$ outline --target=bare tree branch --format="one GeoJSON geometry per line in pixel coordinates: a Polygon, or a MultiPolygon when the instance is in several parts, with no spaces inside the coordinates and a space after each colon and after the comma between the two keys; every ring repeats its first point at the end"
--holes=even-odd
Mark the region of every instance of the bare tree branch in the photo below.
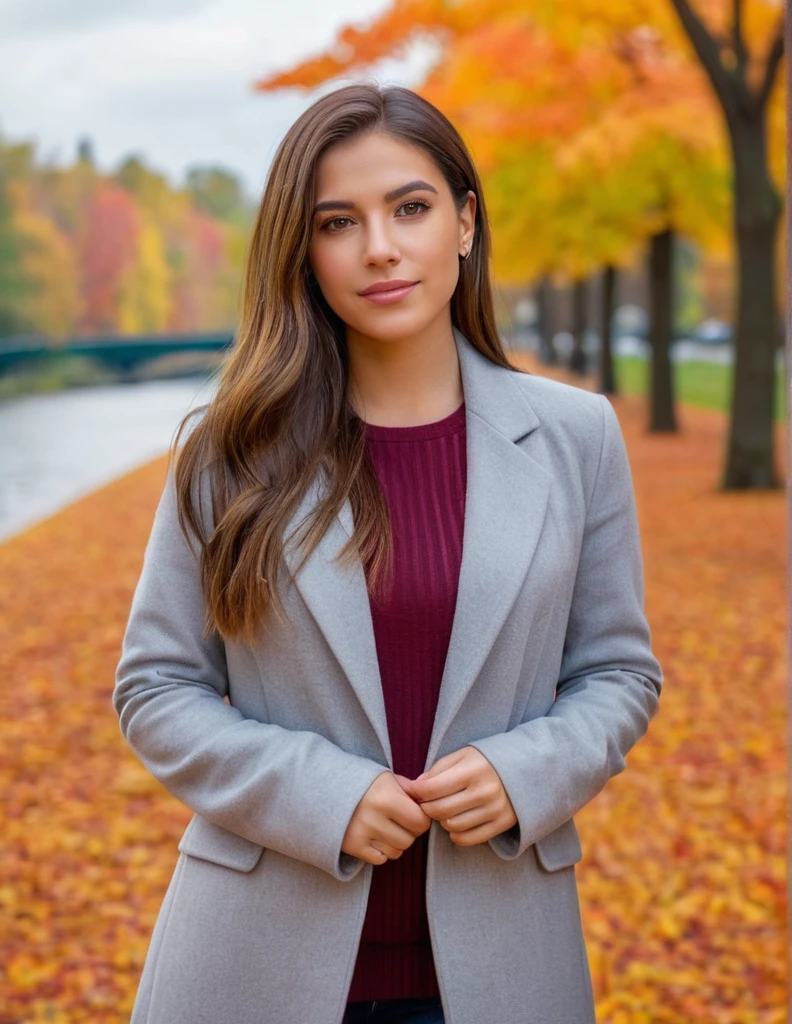
{"type": "MultiPolygon", "coordinates": [[[[691,6],[689,0],[670,0],[720,100],[727,118],[736,117],[750,112],[755,102],[749,91],[744,76],[737,72],[727,70],[721,62],[719,44],[691,6]]],[[[736,26],[741,26],[739,0],[735,0],[734,10],[736,18],[736,26]]]]}
{"type": "Polygon", "coordinates": [[[784,53],[784,20],[783,15],[779,20],[775,34],[769,50],[765,67],[765,73],[763,81],[756,98],[757,109],[761,111],[766,104],[774,85],[778,68],[784,53]]]}
{"type": "Polygon", "coordinates": [[[748,54],[743,36],[742,25],[743,0],[732,0],[732,44],[737,62],[737,70],[742,81],[745,81],[745,71],[748,60],[748,54]]]}
{"type": "Polygon", "coordinates": [[[685,30],[699,57],[715,86],[726,86],[726,74],[720,60],[719,47],[712,35],[690,5],[689,0],[670,0],[685,30]]]}

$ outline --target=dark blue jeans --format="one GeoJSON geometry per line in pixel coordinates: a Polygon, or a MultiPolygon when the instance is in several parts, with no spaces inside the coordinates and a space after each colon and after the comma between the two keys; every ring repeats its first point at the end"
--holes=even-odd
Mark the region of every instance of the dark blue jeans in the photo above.
{"type": "Polygon", "coordinates": [[[444,1017],[440,999],[434,998],[366,1001],[349,1003],[342,1024],[444,1024],[444,1017]]]}

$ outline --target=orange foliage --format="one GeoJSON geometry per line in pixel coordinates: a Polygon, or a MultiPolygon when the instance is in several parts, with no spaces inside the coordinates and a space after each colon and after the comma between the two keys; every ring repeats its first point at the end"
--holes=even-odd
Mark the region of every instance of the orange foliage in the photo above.
{"type": "MultiPolygon", "coordinates": [[[[639,246],[668,226],[711,254],[725,257],[730,246],[732,177],[729,146],[722,110],[670,0],[533,0],[528,6],[521,0],[394,0],[366,25],[342,27],[326,51],[257,81],[256,90],[312,89],[329,80],[367,70],[384,58],[401,56],[415,40],[428,37],[437,43],[437,57],[418,91],[458,125],[475,156],[488,200],[495,243],[494,273],[500,284],[521,284],[551,274],[577,281],[601,265],[633,266],[639,246]]],[[[768,50],[781,22],[779,0],[752,0],[743,4],[742,21],[747,81],[757,90],[766,70],[768,50]]],[[[692,6],[718,40],[725,64],[737,59],[729,44],[733,0],[695,0],[692,6]]],[[[778,76],[771,106],[769,144],[775,179],[782,188],[785,174],[782,76],[778,76]]]]}
{"type": "MultiPolygon", "coordinates": [[[[682,408],[680,436],[645,435],[645,403],[639,398],[615,399],[632,460],[645,554],[648,616],[666,680],[660,713],[618,777],[578,815],[585,856],[577,871],[600,1024],[777,1024],[785,1019],[785,662],[784,501],[782,493],[718,493],[725,420],[719,414],[682,408]]],[[[177,856],[176,844],[190,813],[148,776],[123,742],[110,698],[123,629],[165,467],[162,459],[101,490],[0,548],[0,783],[4,797],[4,863],[0,887],[0,1024],[121,1024],[127,1020],[154,919],[177,856]]]]}
{"type": "Polygon", "coordinates": [[[312,88],[351,69],[365,67],[386,55],[399,55],[408,44],[421,34],[436,36],[450,35],[456,28],[460,16],[464,16],[464,12],[451,7],[442,0],[394,0],[391,7],[364,26],[347,25],[340,29],[332,46],[327,52],[303,62],[292,69],[275,73],[259,80],[254,85],[255,90],[264,92],[293,87],[312,88]]]}

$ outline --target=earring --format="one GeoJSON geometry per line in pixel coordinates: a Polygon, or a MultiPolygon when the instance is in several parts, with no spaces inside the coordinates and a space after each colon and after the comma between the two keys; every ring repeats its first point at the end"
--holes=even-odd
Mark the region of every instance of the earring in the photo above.
{"type": "Polygon", "coordinates": [[[467,260],[470,255],[471,250],[470,248],[466,250],[465,251],[465,252],[459,254],[461,260],[463,261],[467,260]]]}

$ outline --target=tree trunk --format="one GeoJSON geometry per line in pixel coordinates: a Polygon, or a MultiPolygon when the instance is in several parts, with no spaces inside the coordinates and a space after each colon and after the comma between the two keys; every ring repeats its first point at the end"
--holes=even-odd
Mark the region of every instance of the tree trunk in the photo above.
{"type": "Polygon", "coordinates": [[[654,432],[677,432],[675,411],[673,371],[670,356],[673,326],[672,321],[673,302],[672,281],[673,232],[668,229],[651,237],[649,267],[649,293],[650,315],[649,333],[650,349],[650,414],[649,431],[654,432]]]}
{"type": "MultiPolygon", "coordinates": [[[[743,0],[732,0],[729,37],[715,37],[687,0],[670,0],[709,78],[725,117],[731,143],[734,173],[734,221],[738,268],[736,331],[730,430],[722,488],[727,490],[777,487],[774,454],[775,359],[779,318],[776,306],[775,243],[782,204],[768,170],[766,137],[767,107],[784,53],[784,13],[780,14],[757,85],[747,73],[752,62],[743,35],[743,0]],[[733,58],[728,67],[722,59],[725,45],[733,58]]],[[[785,23],[789,34],[789,15],[785,23]]]]}
{"type": "Polygon", "coordinates": [[[734,210],[738,271],[735,348],[729,441],[723,481],[723,489],[778,488],[774,457],[775,367],[778,333],[778,318],[775,269],[776,240],[781,212],[781,202],[768,171],[766,155],[766,120],[763,111],[760,116],[735,120],[730,126],[735,168],[735,203],[734,210]]]}
{"type": "Polygon", "coordinates": [[[538,315],[538,330],[540,349],[540,358],[545,365],[554,366],[558,363],[557,353],[553,344],[554,326],[552,303],[553,294],[552,285],[549,279],[546,277],[541,280],[537,289],[536,296],[538,315]]]}
{"type": "Polygon", "coordinates": [[[580,279],[575,282],[573,289],[573,346],[570,356],[569,369],[573,372],[582,376],[587,373],[587,358],[583,345],[587,323],[587,280],[580,279]]]}
{"type": "Polygon", "coordinates": [[[614,370],[612,347],[612,336],[611,327],[614,310],[615,289],[616,281],[616,270],[614,266],[608,264],[604,269],[602,283],[601,312],[600,380],[599,391],[604,394],[617,395],[618,391],[614,370]]]}

